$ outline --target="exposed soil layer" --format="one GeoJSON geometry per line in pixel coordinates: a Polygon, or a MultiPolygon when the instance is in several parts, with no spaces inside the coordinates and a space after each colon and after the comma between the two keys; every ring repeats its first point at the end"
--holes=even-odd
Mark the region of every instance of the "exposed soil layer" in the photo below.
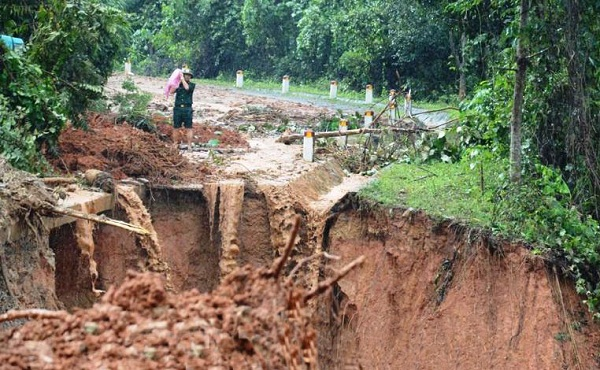
{"type": "MultiPolygon", "coordinates": [[[[142,197],[149,212],[132,214],[119,207],[104,214],[118,220],[135,222],[156,231],[154,239],[144,241],[125,230],[101,224],[77,238],[77,227],[65,224],[49,233],[42,225],[40,215],[32,211],[41,202],[55,203],[52,195],[36,178],[0,167],[0,314],[11,308],[69,309],[29,322],[22,328],[0,333],[0,367],[29,368],[253,368],[314,368],[318,349],[320,368],[407,369],[461,368],[540,369],[599,368],[600,332],[575,294],[572,282],[561,278],[553,269],[520,245],[492,239],[481,232],[448,221],[440,222],[410,211],[371,209],[350,196],[333,205],[346,190],[347,178],[337,162],[303,162],[300,146],[286,146],[263,134],[273,134],[277,125],[312,126],[333,112],[309,106],[198,86],[195,119],[208,124],[194,124],[194,141],[201,144],[217,138],[219,147],[242,148],[243,155],[218,170],[188,161],[189,155],[182,156],[170,140],[169,114],[154,116],[160,133],[149,134],[126,125],[116,125],[110,116],[92,116],[89,131],[67,129],[60,137],[61,156],[52,163],[67,174],[92,168],[111,172],[115,178],[144,177],[151,181],[142,197]],[[365,263],[307,309],[301,295],[360,254],[367,256],[365,263]],[[290,260],[282,272],[295,286],[274,279],[264,270],[238,269],[245,264],[257,267],[271,265],[284,251],[298,214],[303,221],[297,238],[293,240],[290,260]],[[242,136],[226,128],[243,128],[253,138],[250,150],[242,136]],[[175,182],[197,184],[176,189],[155,186],[175,182]],[[153,274],[131,275],[128,271],[162,271],[162,277],[153,274]],[[100,300],[92,289],[109,290],[100,300]]],[[[142,90],[156,90],[160,97],[163,80],[135,77],[142,90]]],[[[123,197],[121,207],[142,209],[140,200],[123,197]]],[[[23,324],[19,320],[1,324],[23,324]]]]}
{"type": "Polygon", "coordinates": [[[220,250],[211,238],[209,220],[209,208],[201,189],[191,190],[182,190],[155,189],[148,192],[148,203],[154,226],[160,241],[165,259],[170,268],[172,280],[175,290],[182,291],[195,288],[201,292],[207,292],[213,290],[220,280],[219,263],[220,250]]]}
{"type": "MultiPolygon", "coordinates": [[[[355,204],[329,220],[324,247],[330,253],[342,256],[344,260],[365,254],[366,263],[343,280],[319,304],[319,345],[320,363],[325,368],[339,369],[354,368],[425,369],[451,368],[470,369],[533,369],[598,368],[600,342],[598,325],[594,323],[574,291],[572,281],[564,281],[539,258],[533,256],[522,245],[496,241],[479,232],[451,222],[434,222],[422,213],[362,211],[355,204]]],[[[328,267],[339,268],[339,262],[331,261],[328,267]]]]}
{"type": "Polygon", "coordinates": [[[52,195],[37,178],[29,174],[11,168],[4,160],[0,157],[0,312],[4,312],[10,309],[27,308],[39,308],[56,309],[60,308],[61,304],[57,297],[54,281],[55,269],[55,258],[49,246],[49,232],[43,227],[40,215],[32,210],[39,208],[43,204],[55,204],[55,200],[52,195]]]}
{"type": "Polygon", "coordinates": [[[55,275],[56,287],[56,293],[58,298],[65,307],[69,309],[75,307],[90,307],[97,299],[92,290],[92,278],[89,271],[90,267],[90,256],[83,253],[77,242],[76,234],[75,223],[71,223],[52,230],[50,234],[50,245],[55,255],[56,267],[55,275]]]}
{"type": "Polygon", "coordinates": [[[285,284],[265,270],[247,268],[234,271],[210,294],[201,294],[194,290],[178,295],[169,295],[158,275],[131,275],[119,289],[111,288],[100,302],[91,309],[55,315],[29,322],[17,330],[0,333],[0,361],[6,369],[40,368],[49,369],[97,369],[101,368],[114,369],[203,369],[208,368],[249,369],[258,367],[268,369],[316,369],[316,333],[312,326],[303,298],[306,292],[289,284],[285,284]]]}

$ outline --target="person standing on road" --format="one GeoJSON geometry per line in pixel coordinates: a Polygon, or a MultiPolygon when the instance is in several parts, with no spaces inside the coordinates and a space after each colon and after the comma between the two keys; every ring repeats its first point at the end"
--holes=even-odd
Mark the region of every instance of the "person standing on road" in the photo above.
{"type": "Polygon", "coordinates": [[[182,137],[180,134],[182,126],[185,130],[185,134],[187,141],[188,152],[191,152],[192,148],[192,118],[193,112],[192,108],[195,85],[191,80],[193,75],[189,68],[185,67],[181,70],[183,77],[178,88],[175,91],[175,99],[173,113],[173,120],[174,129],[172,138],[175,144],[177,148],[182,137]]]}

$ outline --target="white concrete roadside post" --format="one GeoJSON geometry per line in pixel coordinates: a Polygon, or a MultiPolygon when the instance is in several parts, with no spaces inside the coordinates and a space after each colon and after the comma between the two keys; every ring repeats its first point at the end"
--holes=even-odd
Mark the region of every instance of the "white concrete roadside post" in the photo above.
{"type": "Polygon", "coordinates": [[[373,103],[373,87],[371,84],[367,84],[366,86],[365,99],[365,103],[369,104],[373,103]]]}
{"type": "Polygon", "coordinates": [[[303,146],[303,158],[304,160],[309,162],[313,162],[314,150],[314,134],[313,130],[309,129],[308,129],[304,131],[303,146]]]}
{"type": "MultiPolygon", "coordinates": [[[[347,132],[348,128],[348,121],[349,120],[341,118],[339,123],[339,127],[338,128],[340,133],[342,133],[347,132]]],[[[339,138],[338,143],[339,145],[343,145],[345,149],[347,147],[348,135],[345,135],[341,138],[339,138]]]]}
{"type": "Polygon", "coordinates": [[[337,82],[336,80],[332,80],[330,83],[330,91],[329,98],[332,99],[336,99],[337,95],[337,82]]]}
{"type": "Polygon", "coordinates": [[[131,71],[131,63],[130,59],[127,59],[125,63],[125,68],[124,66],[125,74],[129,76],[133,74],[131,71]]]}
{"type": "Polygon", "coordinates": [[[364,119],[364,123],[363,127],[366,128],[371,128],[371,126],[373,122],[373,118],[374,112],[371,110],[369,110],[365,112],[364,119]]]}
{"type": "Polygon", "coordinates": [[[289,92],[289,77],[288,75],[284,75],[282,81],[282,94],[285,94],[289,92]]]}
{"type": "Polygon", "coordinates": [[[236,74],[236,86],[237,88],[241,88],[243,87],[244,79],[243,72],[242,70],[238,70],[236,74]]]}

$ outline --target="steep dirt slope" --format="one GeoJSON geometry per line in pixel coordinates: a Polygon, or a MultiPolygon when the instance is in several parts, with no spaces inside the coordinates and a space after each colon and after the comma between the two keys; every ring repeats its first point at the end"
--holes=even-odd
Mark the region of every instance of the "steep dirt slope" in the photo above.
{"type": "MultiPolygon", "coordinates": [[[[522,245],[497,242],[457,224],[432,221],[422,213],[362,211],[349,201],[347,210],[330,219],[326,235],[324,249],[347,260],[363,254],[367,257],[364,265],[341,282],[328,297],[320,302],[319,354],[323,368],[404,369],[598,369],[599,331],[574,293],[572,282],[564,282],[539,258],[532,256],[522,245]]],[[[332,260],[330,267],[337,267],[337,262],[332,260]]]]}

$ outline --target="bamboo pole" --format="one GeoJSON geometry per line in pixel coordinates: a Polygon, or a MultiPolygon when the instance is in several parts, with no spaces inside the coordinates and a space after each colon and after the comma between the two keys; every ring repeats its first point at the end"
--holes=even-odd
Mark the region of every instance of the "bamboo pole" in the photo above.
{"type": "Polygon", "coordinates": [[[90,214],[82,212],[67,208],[59,207],[49,204],[47,204],[42,207],[46,210],[52,213],[74,217],[117,227],[145,236],[150,234],[150,232],[142,227],[121,221],[112,219],[103,215],[90,214]]]}

